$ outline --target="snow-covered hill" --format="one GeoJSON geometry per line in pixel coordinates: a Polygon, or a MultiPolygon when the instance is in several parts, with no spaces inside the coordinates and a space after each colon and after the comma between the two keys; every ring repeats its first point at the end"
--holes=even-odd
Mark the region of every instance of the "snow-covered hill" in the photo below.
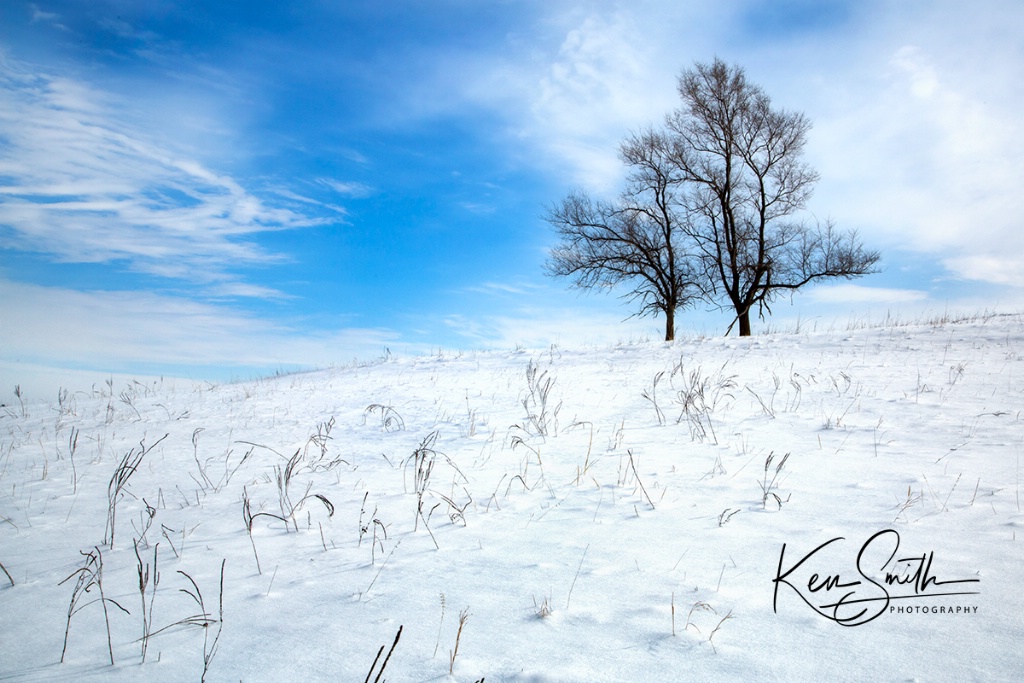
{"type": "Polygon", "coordinates": [[[387,681],[1017,680],[1024,665],[1024,524],[1020,496],[1024,424],[1024,318],[995,315],[964,322],[617,346],[392,358],[373,364],[226,385],[116,384],[46,402],[4,401],[0,422],[0,681],[105,680],[210,681],[387,681]]]}

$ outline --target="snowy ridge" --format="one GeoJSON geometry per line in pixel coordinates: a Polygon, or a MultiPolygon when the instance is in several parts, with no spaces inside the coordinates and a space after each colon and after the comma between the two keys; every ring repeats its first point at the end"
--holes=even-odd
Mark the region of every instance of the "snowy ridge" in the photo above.
{"type": "Polygon", "coordinates": [[[6,401],[0,416],[0,681],[69,680],[229,681],[384,680],[392,681],[1015,680],[1024,666],[1020,486],[1024,428],[1024,318],[994,315],[969,322],[629,345],[587,350],[556,349],[388,359],[375,364],[216,386],[115,385],[49,402],[6,401]],[[844,594],[863,601],[858,609],[834,605],[844,594]]]}

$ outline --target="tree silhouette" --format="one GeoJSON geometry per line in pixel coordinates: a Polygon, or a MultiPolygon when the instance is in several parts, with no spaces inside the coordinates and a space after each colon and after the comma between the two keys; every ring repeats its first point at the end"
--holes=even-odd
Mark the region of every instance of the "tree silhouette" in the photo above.
{"type": "Polygon", "coordinates": [[[727,333],[738,323],[740,336],[750,335],[750,312],[756,309],[762,320],[777,296],[821,279],[858,277],[873,272],[880,253],[865,250],[854,231],[841,232],[832,224],[795,220],[810,196],[819,175],[801,160],[811,123],[801,114],[774,108],[766,92],[747,81],[743,69],[716,59],[711,65],[698,63],[681,74],[677,85],[683,105],[667,117],[664,127],[632,134],[620,146],[620,157],[629,170],[626,186],[616,203],[594,201],[582,192],[574,192],[549,210],[547,218],[561,239],[548,258],[547,271],[554,275],[571,277],[578,288],[631,284],[626,297],[641,303],[637,314],[665,313],[667,341],[674,338],[674,311],[699,301],[735,312],[727,333]]]}

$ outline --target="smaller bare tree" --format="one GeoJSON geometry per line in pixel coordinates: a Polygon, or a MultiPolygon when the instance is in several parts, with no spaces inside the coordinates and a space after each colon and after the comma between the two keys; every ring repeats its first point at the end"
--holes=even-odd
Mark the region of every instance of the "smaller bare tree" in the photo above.
{"type": "Polygon", "coordinates": [[[677,180],[672,173],[669,144],[664,135],[650,129],[629,137],[620,147],[620,157],[631,169],[626,188],[616,204],[593,200],[581,192],[571,193],[548,212],[547,218],[562,241],[551,251],[546,267],[548,274],[571,278],[574,286],[583,289],[598,287],[611,288],[627,282],[631,288],[623,297],[640,304],[637,316],[665,314],[665,341],[674,340],[676,311],[690,304],[699,293],[694,285],[693,266],[682,242],[687,236],[679,219],[678,202],[675,195],[677,180]]]}

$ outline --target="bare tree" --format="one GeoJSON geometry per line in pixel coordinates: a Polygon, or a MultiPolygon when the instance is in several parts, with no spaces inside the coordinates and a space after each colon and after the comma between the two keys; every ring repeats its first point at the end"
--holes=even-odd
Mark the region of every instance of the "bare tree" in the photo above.
{"type": "Polygon", "coordinates": [[[838,233],[832,224],[810,226],[790,218],[804,208],[819,175],[801,160],[810,123],[802,114],[775,109],[765,91],[747,81],[743,69],[716,59],[711,65],[697,64],[679,77],[679,92],[684,106],[669,116],[666,124],[674,144],[673,160],[684,183],[688,233],[700,263],[705,300],[733,308],[741,337],[750,334],[750,312],[756,306],[762,318],[776,296],[822,278],[851,278],[873,272],[880,253],[863,249],[854,232],[838,233]]]}
{"type": "Polygon", "coordinates": [[[547,215],[562,239],[547,262],[550,274],[574,277],[576,287],[612,286],[630,280],[635,287],[627,296],[641,301],[640,315],[661,312],[666,314],[666,340],[673,339],[674,310],[700,300],[736,313],[728,332],[738,323],[740,336],[750,335],[750,312],[756,309],[762,319],[777,296],[824,278],[852,278],[873,272],[880,253],[865,250],[854,232],[839,232],[832,223],[810,225],[793,217],[805,208],[819,175],[801,160],[810,123],[802,114],[775,109],[762,89],[748,82],[742,69],[717,60],[684,71],[678,80],[682,107],[668,116],[663,131],[650,130],[630,136],[620,147],[620,158],[631,169],[626,188],[616,204],[594,202],[583,193],[573,193],[547,215]]]}
{"type": "Polygon", "coordinates": [[[650,130],[630,136],[620,147],[620,157],[631,169],[626,188],[616,204],[597,201],[580,192],[571,194],[549,210],[547,218],[561,238],[560,244],[552,250],[546,267],[549,274],[571,278],[578,288],[611,287],[628,282],[632,288],[624,297],[641,305],[636,315],[664,314],[666,323],[665,340],[674,340],[675,311],[689,304],[699,292],[694,283],[691,259],[685,249],[686,233],[676,192],[679,185],[671,159],[671,145],[664,134],[650,130]]]}

